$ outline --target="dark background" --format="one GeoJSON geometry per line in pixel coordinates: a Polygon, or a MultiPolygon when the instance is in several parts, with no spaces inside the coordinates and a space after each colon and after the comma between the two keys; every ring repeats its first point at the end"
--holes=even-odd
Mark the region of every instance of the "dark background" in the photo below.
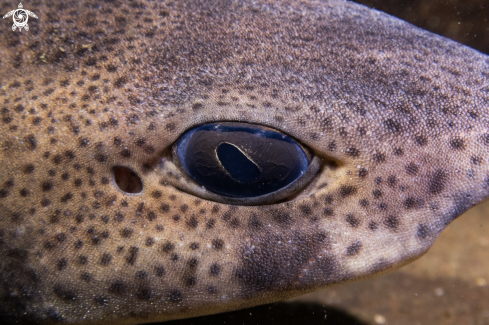
{"type": "Polygon", "coordinates": [[[489,55],[489,0],[355,0],[355,2],[365,5],[390,14],[424,29],[449,38],[478,50],[489,55]]]}

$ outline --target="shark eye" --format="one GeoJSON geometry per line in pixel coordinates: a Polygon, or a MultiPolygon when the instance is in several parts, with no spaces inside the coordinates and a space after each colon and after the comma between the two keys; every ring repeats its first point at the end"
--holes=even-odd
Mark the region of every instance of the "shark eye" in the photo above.
{"type": "Polygon", "coordinates": [[[174,160],[195,182],[209,191],[225,197],[236,198],[251,198],[262,197],[289,187],[304,175],[310,166],[311,158],[310,152],[290,137],[277,131],[263,126],[244,123],[222,122],[198,126],[186,132],[174,146],[174,160]]]}

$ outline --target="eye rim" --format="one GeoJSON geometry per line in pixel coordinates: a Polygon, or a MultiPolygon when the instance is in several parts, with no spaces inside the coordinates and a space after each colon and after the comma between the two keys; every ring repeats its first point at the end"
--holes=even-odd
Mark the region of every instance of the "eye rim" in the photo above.
{"type": "Polygon", "coordinates": [[[181,136],[176,140],[172,146],[170,159],[161,162],[160,167],[164,166],[173,170],[168,173],[173,176],[164,181],[170,185],[186,193],[197,196],[204,199],[226,204],[251,206],[254,205],[268,205],[280,203],[289,197],[295,197],[301,190],[309,185],[313,179],[321,169],[322,161],[320,157],[313,155],[310,149],[306,147],[294,138],[287,134],[264,125],[253,123],[246,123],[238,121],[209,121],[198,125],[194,125],[183,132],[181,136]],[[260,196],[242,198],[225,196],[206,189],[205,186],[200,184],[191,177],[183,167],[179,160],[177,152],[179,142],[183,135],[193,129],[206,124],[220,124],[222,123],[247,126],[254,125],[264,129],[283,134],[293,140],[304,152],[308,161],[308,166],[305,172],[297,179],[280,189],[276,191],[260,196]],[[174,168],[171,168],[168,163],[172,164],[174,168]]]}

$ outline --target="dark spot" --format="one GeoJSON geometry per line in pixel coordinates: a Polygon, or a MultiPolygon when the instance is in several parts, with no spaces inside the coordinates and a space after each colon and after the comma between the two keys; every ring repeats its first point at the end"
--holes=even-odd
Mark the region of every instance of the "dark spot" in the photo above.
{"type": "Polygon", "coordinates": [[[182,298],[182,295],[180,291],[178,290],[172,290],[167,296],[167,300],[173,303],[177,303],[181,302],[182,298]]]}
{"type": "Polygon", "coordinates": [[[206,228],[208,229],[212,229],[215,225],[215,219],[211,219],[207,221],[206,224],[206,228]]]}
{"type": "Polygon", "coordinates": [[[129,228],[125,228],[120,231],[121,237],[125,238],[129,238],[131,237],[133,233],[133,229],[129,228]]]}
{"type": "Polygon", "coordinates": [[[484,144],[485,145],[489,145],[489,133],[486,133],[482,135],[482,140],[484,144]]]}
{"type": "Polygon", "coordinates": [[[387,208],[387,203],[383,202],[382,201],[379,205],[379,209],[382,210],[384,210],[384,212],[387,208]]]}
{"type": "Polygon", "coordinates": [[[213,240],[212,241],[212,248],[217,250],[221,250],[222,249],[224,245],[224,241],[221,239],[215,239],[213,240]]]}
{"type": "Polygon", "coordinates": [[[471,157],[471,161],[474,165],[478,165],[482,164],[483,159],[481,158],[483,157],[477,156],[473,156],[471,157]]]}
{"type": "Polygon", "coordinates": [[[331,141],[328,145],[327,149],[332,152],[334,152],[335,151],[337,147],[335,141],[331,141]]]}
{"type": "Polygon", "coordinates": [[[114,85],[116,88],[120,88],[124,86],[128,81],[129,80],[125,77],[120,77],[115,80],[114,85]]]}
{"type": "Polygon", "coordinates": [[[404,201],[404,205],[405,209],[415,209],[422,208],[424,205],[424,199],[420,198],[413,197],[409,197],[404,201]]]}
{"type": "Polygon", "coordinates": [[[54,293],[60,298],[65,301],[71,301],[75,300],[76,296],[76,294],[72,291],[59,284],[56,284],[53,289],[54,293]]]}
{"type": "Polygon", "coordinates": [[[196,250],[199,248],[199,243],[195,242],[191,243],[189,247],[191,248],[189,249],[196,250]]]}
{"type": "Polygon", "coordinates": [[[394,154],[397,156],[402,156],[403,154],[403,149],[401,148],[395,148],[394,150],[394,154]]]}
{"type": "Polygon", "coordinates": [[[378,199],[379,198],[383,195],[382,191],[378,189],[377,189],[372,192],[374,197],[374,198],[378,199]]]}
{"type": "Polygon", "coordinates": [[[30,174],[35,170],[35,166],[32,164],[28,164],[23,167],[23,172],[26,174],[30,174]]]}
{"type": "Polygon", "coordinates": [[[358,254],[362,246],[361,242],[357,241],[359,242],[356,242],[347,247],[346,251],[346,255],[349,256],[353,256],[358,254]]]}
{"type": "Polygon", "coordinates": [[[85,272],[81,274],[80,277],[81,280],[88,283],[91,281],[91,277],[89,273],[85,272]]]}
{"type": "Polygon", "coordinates": [[[384,125],[389,131],[397,133],[402,132],[401,123],[392,119],[387,119],[384,121],[384,125]]]}
{"type": "Polygon", "coordinates": [[[58,242],[63,242],[65,241],[67,237],[65,233],[60,233],[56,235],[56,238],[58,242]]]}
{"type": "Polygon", "coordinates": [[[32,122],[34,126],[35,125],[39,125],[42,119],[39,117],[34,117],[32,122]]]}
{"type": "Polygon", "coordinates": [[[405,167],[406,171],[409,175],[413,175],[413,176],[417,175],[418,171],[418,166],[413,162],[411,162],[405,167]]]}
{"type": "Polygon", "coordinates": [[[394,216],[389,216],[384,220],[384,224],[386,227],[394,230],[398,228],[399,224],[399,220],[398,217],[394,216]]]}
{"type": "Polygon", "coordinates": [[[199,263],[199,261],[195,258],[191,258],[188,262],[187,264],[189,268],[189,269],[194,270],[196,269],[199,263]]]}
{"type": "Polygon", "coordinates": [[[427,138],[421,135],[417,135],[419,136],[415,136],[415,140],[416,142],[419,146],[423,146],[427,145],[427,141],[428,142],[427,138]]]}
{"type": "Polygon", "coordinates": [[[83,247],[83,241],[81,240],[77,240],[75,243],[74,247],[76,248],[74,249],[79,249],[83,247]]]}
{"type": "Polygon", "coordinates": [[[316,277],[330,276],[334,274],[336,265],[333,258],[323,253],[329,246],[327,234],[321,233],[306,235],[300,231],[293,231],[277,234],[269,233],[261,240],[249,245],[242,246],[242,261],[234,273],[248,294],[252,296],[266,292],[273,292],[278,289],[294,287],[299,282],[312,280],[316,277]],[[284,246],[285,243],[293,244],[284,246]],[[320,254],[322,258],[316,258],[320,254]],[[304,272],[305,267],[308,271],[304,272]]]}
{"type": "Polygon", "coordinates": [[[57,262],[57,269],[60,271],[64,270],[67,267],[68,263],[67,259],[63,257],[64,258],[59,259],[57,262]]]}
{"type": "Polygon", "coordinates": [[[216,263],[213,263],[210,268],[210,273],[212,276],[216,276],[220,274],[221,270],[220,266],[216,263]]]}
{"type": "Polygon", "coordinates": [[[283,226],[286,226],[291,224],[293,220],[291,216],[287,213],[278,212],[273,215],[273,220],[279,224],[283,226]]]}
{"type": "Polygon", "coordinates": [[[23,188],[24,189],[21,189],[19,193],[22,197],[26,197],[29,196],[30,193],[29,192],[27,189],[23,188]]]}
{"type": "Polygon", "coordinates": [[[42,191],[47,192],[45,191],[50,191],[53,187],[53,183],[50,181],[44,181],[41,185],[42,191]]]}
{"type": "Polygon", "coordinates": [[[372,230],[376,230],[378,228],[378,224],[376,222],[370,221],[372,222],[369,222],[368,228],[372,230]]]}
{"type": "Polygon", "coordinates": [[[310,207],[306,205],[303,205],[298,208],[300,209],[302,214],[306,215],[310,215],[312,212],[311,208],[310,207]]]}
{"type": "Polygon", "coordinates": [[[61,197],[60,201],[64,203],[68,202],[69,200],[73,198],[74,195],[70,192],[65,194],[61,197]]]}
{"type": "Polygon", "coordinates": [[[136,272],[135,277],[136,279],[143,280],[147,278],[148,274],[146,271],[141,270],[136,272]]]}
{"type": "Polygon", "coordinates": [[[150,211],[149,213],[148,211],[147,218],[150,221],[154,221],[157,217],[156,213],[152,211],[150,211]]]}
{"type": "Polygon", "coordinates": [[[95,160],[102,163],[103,162],[107,161],[107,156],[103,154],[98,153],[96,154],[95,155],[95,160]]]}
{"type": "Polygon", "coordinates": [[[323,214],[326,216],[333,216],[334,214],[334,210],[331,208],[325,208],[323,214]]]}
{"type": "Polygon", "coordinates": [[[156,199],[157,199],[161,198],[162,194],[160,191],[153,191],[151,194],[152,197],[156,199]]]}
{"type": "Polygon", "coordinates": [[[170,242],[168,242],[162,245],[162,251],[165,253],[167,253],[171,251],[175,248],[174,244],[170,242]]]}
{"type": "Polygon", "coordinates": [[[240,222],[237,218],[233,218],[229,224],[231,227],[232,228],[234,229],[239,228],[240,224],[240,222]]]}
{"type": "Polygon", "coordinates": [[[93,57],[88,58],[85,62],[85,65],[90,66],[95,66],[97,62],[95,58],[93,57]]]}
{"type": "Polygon", "coordinates": [[[351,147],[346,149],[346,154],[349,156],[353,157],[357,157],[361,154],[360,153],[358,149],[354,147],[351,147]]]}
{"type": "Polygon", "coordinates": [[[397,177],[394,175],[390,175],[389,177],[388,175],[387,181],[388,185],[392,187],[396,185],[398,181],[397,177]]]}
{"type": "Polygon", "coordinates": [[[188,210],[188,205],[186,204],[184,204],[180,206],[180,211],[184,213],[188,210]]]}
{"type": "Polygon", "coordinates": [[[186,221],[186,225],[190,228],[195,229],[199,224],[199,223],[195,216],[191,216],[191,218],[186,221]]]}
{"type": "Polygon", "coordinates": [[[459,138],[455,138],[450,141],[450,146],[455,150],[464,150],[465,148],[465,144],[463,139],[459,138]]]}
{"type": "Polygon", "coordinates": [[[386,158],[385,155],[385,154],[378,152],[374,154],[373,159],[375,162],[380,163],[384,162],[386,158]]]}
{"type": "Polygon", "coordinates": [[[324,199],[325,204],[331,204],[334,200],[333,196],[331,195],[326,195],[324,199]]]}
{"type": "Polygon", "coordinates": [[[441,193],[444,189],[448,180],[448,173],[441,169],[437,169],[439,170],[436,170],[432,177],[430,178],[429,187],[429,193],[433,194],[437,194],[441,193]]]}
{"type": "Polygon", "coordinates": [[[35,150],[37,147],[37,141],[34,135],[32,133],[31,135],[27,135],[25,138],[26,147],[31,150],[35,150]]]}
{"type": "Polygon", "coordinates": [[[136,146],[141,147],[146,143],[146,140],[143,138],[141,137],[137,139],[136,142],[136,146]]]}
{"type": "Polygon", "coordinates": [[[138,288],[137,292],[136,293],[136,297],[141,300],[147,300],[151,299],[152,295],[153,295],[150,288],[145,286],[138,288]]]}
{"type": "Polygon", "coordinates": [[[353,186],[349,185],[342,185],[339,190],[340,196],[343,198],[350,196],[356,193],[357,192],[357,188],[353,186]]]}
{"type": "Polygon", "coordinates": [[[42,207],[46,207],[51,204],[51,201],[48,199],[45,198],[41,200],[41,205],[42,207]]]}
{"type": "Polygon", "coordinates": [[[162,212],[168,212],[170,210],[170,206],[167,204],[163,203],[162,205],[161,203],[160,210],[162,212]]]}
{"type": "Polygon", "coordinates": [[[363,168],[359,169],[357,173],[358,175],[358,177],[363,178],[365,178],[368,174],[368,170],[366,168],[363,168]]]}
{"type": "Polygon", "coordinates": [[[78,264],[82,265],[86,265],[88,263],[88,259],[87,256],[81,255],[79,256],[78,257],[78,264]]]}
{"type": "Polygon", "coordinates": [[[192,105],[192,109],[195,110],[199,110],[203,108],[203,104],[201,103],[195,103],[192,105]]]}
{"type": "Polygon", "coordinates": [[[176,253],[172,253],[171,258],[172,261],[177,261],[179,259],[179,255],[176,253]]]}
{"type": "Polygon", "coordinates": [[[108,253],[103,253],[101,257],[100,262],[101,265],[105,266],[109,265],[112,259],[112,255],[111,255],[108,253]]]}
{"type": "Polygon", "coordinates": [[[359,226],[360,222],[353,214],[348,214],[346,218],[346,219],[347,222],[350,226],[355,228],[359,226]]]}
{"type": "Polygon", "coordinates": [[[421,224],[419,224],[417,230],[417,236],[422,239],[424,239],[430,235],[431,234],[431,230],[430,229],[427,225],[421,224]]]}
{"type": "Polygon", "coordinates": [[[164,267],[162,266],[156,266],[155,269],[155,275],[159,277],[160,277],[164,276],[166,272],[164,267]]]}
{"type": "Polygon", "coordinates": [[[262,224],[258,218],[256,214],[252,214],[248,222],[248,226],[252,229],[254,230],[258,230],[262,228],[263,225],[262,224]]]}
{"type": "Polygon", "coordinates": [[[122,295],[126,294],[127,290],[127,286],[126,283],[121,280],[116,280],[116,281],[112,283],[109,287],[109,292],[115,294],[122,295]]]}
{"type": "Polygon", "coordinates": [[[171,131],[170,132],[175,130],[176,128],[175,124],[173,123],[169,123],[167,124],[166,124],[165,128],[167,131],[171,131]]]}
{"type": "Polygon", "coordinates": [[[122,157],[127,158],[131,157],[131,152],[127,149],[125,149],[120,152],[120,153],[122,157]]]}
{"type": "Polygon", "coordinates": [[[367,207],[369,203],[367,199],[361,199],[359,202],[360,206],[365,207],[367,207]]]}
{"type": "Polygon", "coordinates": [[[14,107],[14,111],[15,111],[19,113],[23,111],[25,110],[23,109],[25,109],[23,105],[19,104],[18,104],[14,107]]]}
{"type": "Polygon", "coordinates": [[[96,296],[95,295],[94,300],[97,305],[103,306],[108,305],[109,301],[109,299],[108,297],[100,296],[96,296]]]}

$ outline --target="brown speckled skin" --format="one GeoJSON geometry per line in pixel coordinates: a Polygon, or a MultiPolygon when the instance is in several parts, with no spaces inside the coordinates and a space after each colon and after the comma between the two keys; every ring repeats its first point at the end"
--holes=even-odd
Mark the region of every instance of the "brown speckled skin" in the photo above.
{"type": "MultiPolygon", "coordinates": [[[[425,252],[448,223],[468,208],[488,196],[489,104],[489,57],[364,6],[342,1],[177,1],[92,1],[34,1],[24,6],[38,15],[39,20],[29,19],[30,31],[12,32],[11,21],[1,21],[0,54],[0,319],[1,323],[29,322],[50,323],[127,324],[175,319],[225,311],[279,300],[337,283],[366,277],[406,264],[425,252]],[[204,200],[170,186],[172,177],[159,163],[182,133],[196,125],[215,121],[240,121],[265,125],[287,133],[308,147],[325,162],[316,179],[291,201],[257,206],[237,206],[204,200]],[[112,168],[117,165],[130,167],[139,174],[145,187],[140,195],[122,194],[113,183],[112,168]]],[[[13,9],[10,3],[0,5],[3,13],[13,9]]]]}

